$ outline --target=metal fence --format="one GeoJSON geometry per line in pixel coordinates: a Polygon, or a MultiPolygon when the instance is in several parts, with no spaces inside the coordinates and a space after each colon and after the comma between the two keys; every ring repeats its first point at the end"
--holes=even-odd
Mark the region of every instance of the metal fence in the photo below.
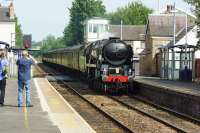
{"type": "Polygon", "coordinates": [[[12,51],[7,53],[8,60],[9,64],[8,69],[8,75],[10,78],[17,77],[17,67],[16,63],[17,59],[21,58],[22,56],[21,50],[16,50],[18,51],[12,51]]]}

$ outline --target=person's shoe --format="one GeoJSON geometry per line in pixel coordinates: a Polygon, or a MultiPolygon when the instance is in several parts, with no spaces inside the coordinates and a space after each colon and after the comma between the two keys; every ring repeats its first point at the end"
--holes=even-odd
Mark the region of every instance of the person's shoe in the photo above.
{"type": "Polygon", "coordinates": [[[33,107],[33,105],[31,104],[27,105],[25,106],[27,107],[33,107]]]}

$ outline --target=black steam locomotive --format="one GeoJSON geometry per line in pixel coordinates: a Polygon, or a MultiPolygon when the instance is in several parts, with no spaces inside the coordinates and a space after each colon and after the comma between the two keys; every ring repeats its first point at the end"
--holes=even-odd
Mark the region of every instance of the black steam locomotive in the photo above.
{"type": "Polygon", "coordinates": [[[86,75],[89,82],[89,86],[95,89],[103,89],[105,92],[110,91],[127,90],[129,85],[131,84],[134,78],[133,55],[133,51],[130,45],[128,45],[124,42],[117,38],[109,38],[111,39],[100,40],[92,43],[87,46],[80,45],[78,46],[70,47],[63,49],[59,49],[50,51],[44,54],[43,55],[43,62],[48,63],[54,64],[64,67],[69,70],[75,71],[84,75],[86,75]]]}

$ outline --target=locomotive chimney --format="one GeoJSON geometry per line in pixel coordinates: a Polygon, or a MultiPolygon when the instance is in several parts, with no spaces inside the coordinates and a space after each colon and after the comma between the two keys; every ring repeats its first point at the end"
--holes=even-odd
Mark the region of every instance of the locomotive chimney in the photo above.
{"type": "Polygon", "coordinates": [[[167,5],[167,9],[166,12],[167,14],[171,13],[171,11],[175,9],[173,5],[167,5]]]}

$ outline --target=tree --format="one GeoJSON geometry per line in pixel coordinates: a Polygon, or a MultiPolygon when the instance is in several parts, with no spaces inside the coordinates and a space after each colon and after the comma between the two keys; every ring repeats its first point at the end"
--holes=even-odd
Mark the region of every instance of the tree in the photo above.
{"type": "Polygon", "coordinates": [[[37,42],[39,43],[34,45],[40,45],[41,47],[41,51],[42,53],[47,51],[50,50],[60,48],[65,47],[64,43],[62,38],[55,38],[54,36],[50,35],[48,35],[43,41],[39,42],[37,42]]]}
{"type": "Polygon", "coordinates": [[[115,24],[119,25],[121,22],[122,19],[123,23],[123,24],[130,25],[142,25],[146,24],[147,19],[148,15],[149,14],[153,12],[153,10],[148,8],[145,6],[140,2],[133,2],[129,3],[127,6],[120,8],[118,8],[116,12],[113,12],[106,15],[111,21],[111,24],[115,24]]]}
{"type": "Polygon", "coordinates": [[[23,47],[23,35],[22,31],[21,26],[18,21],[18,19],[16,16],[15,21],[15,31],[16,31],[15,35],[15,39],[16,47],[21,48],[23,47]]]}
{"type": "MultiPolygon", "coordinates": [[[[185,1],[194,6],[195,10],[194,11],[196,15],[197,18],[196,21],[197,26],[200,28],[200,0],[185,0],[185,1]]],[[[198,29],[197,34],[198,32],[197,36],[199,40],[197,45],[200,50],[200,32],[198,29]]]]}
{"type": "Polygon", "coordinates": [[[101,0],[74,0],[72,3],[72,7],[69,9],[70,13],[70,20],[69,24],[64,30],[64,41],[66,45],[75,45],[79,43],[81,44],[82,43],[84,38],[83,37],[84,34],[83,27],[84,29],[83,24],[86,19],[96,16],[94,17],[100,17],[104,15],[106,11],[105,7],[102,2],[101,0]]]}

